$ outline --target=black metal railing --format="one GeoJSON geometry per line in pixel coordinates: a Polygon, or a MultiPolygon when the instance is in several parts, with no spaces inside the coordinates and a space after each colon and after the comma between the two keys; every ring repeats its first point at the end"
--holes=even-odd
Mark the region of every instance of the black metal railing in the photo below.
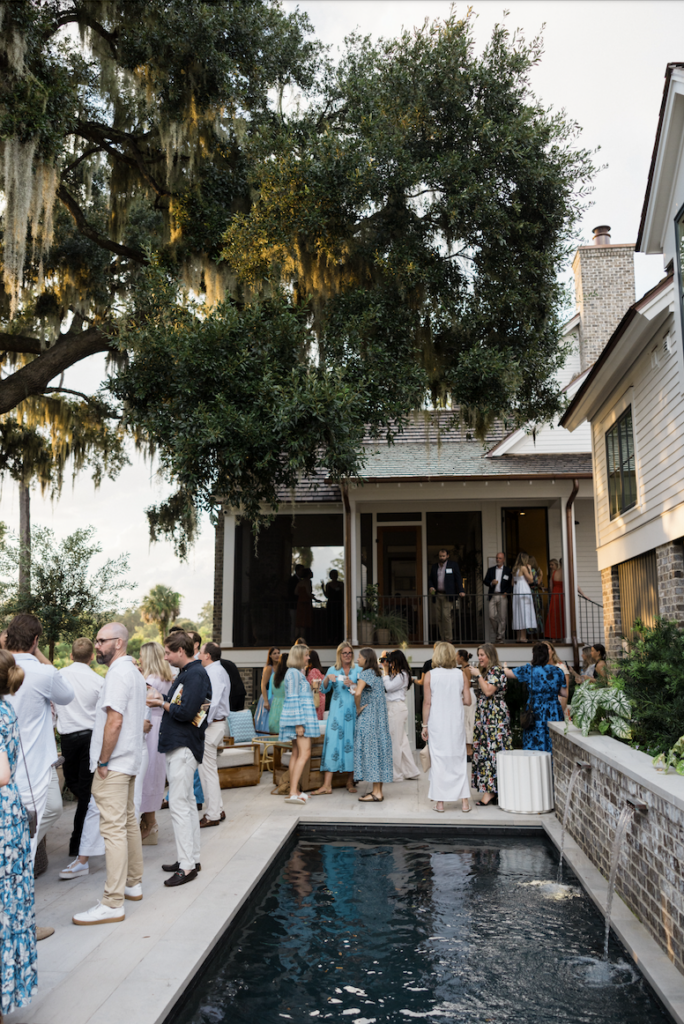
{"type": "Polygon", "coordinates": [[[593,645],[597,643],[604,644],[604,632],[603,605],[579,594],[578,609],[578,639],[581,645],[593,645]]]}

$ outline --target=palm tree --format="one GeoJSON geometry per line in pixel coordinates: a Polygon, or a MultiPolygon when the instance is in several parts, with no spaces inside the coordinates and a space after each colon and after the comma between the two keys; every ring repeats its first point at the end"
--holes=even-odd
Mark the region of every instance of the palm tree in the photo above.
{"type": "Polygon", "coordinates": [[[158,624],[162,642],[167,634],[170,621],[179,614],[182,595],[161,583],[151,588],[150,592],[144,597],[141,606],[141,615],[144,622],[158,624]]]}

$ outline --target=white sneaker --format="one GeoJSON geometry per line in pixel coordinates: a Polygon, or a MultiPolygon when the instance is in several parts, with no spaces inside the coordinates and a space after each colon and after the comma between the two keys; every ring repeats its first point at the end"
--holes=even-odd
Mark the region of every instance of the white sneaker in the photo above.
{"type": "Polygon", "coordinates": [[[84,863],[80,862],[77,858],[75,860],[59,873],[59,878],[65,880],[69,880],[89,874],[89,866],[88,862],[84,863]]]}
{"type": "Polygon", "coordinates": [[[95,905],[87,911],[73,916],[71,921],[76,925],[93,925],[120,922],[125,920],[125,916],[123,908],[111,908],[98,901],[95,905]]]}
{"type": "Polygon", "coordinates": [[[126,886],[124,890],[124,896],[126,900],[137,901],[142,900],[143,896],[142,884],[140,883],[134,886],[126,886]]]}

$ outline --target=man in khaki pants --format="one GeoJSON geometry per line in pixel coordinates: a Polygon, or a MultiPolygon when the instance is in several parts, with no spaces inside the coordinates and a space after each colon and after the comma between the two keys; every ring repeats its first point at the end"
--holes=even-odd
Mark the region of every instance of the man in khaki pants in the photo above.
{"type": "Polygon", "coordinates": [[[123,624],[114,622],[105,624],[99,631],[95,644],[98,663],[110,666],[97,703],[90,749],[90,767],[93,772],[92,794],[100,813],[100,830],[105,843],[106,879],[104,897],[89,910],[73,916],[73,924],[92,925],[124,921],[124,899],[141,901],[143,862],[141,835],[134,808],[135,779],[141,767],[146,694],[146,684],[133,659],[126,654],[128,633],[123,624]]]}
{"type": "Polygon", "coordinates": [[[205,813],[199,824],[201,828],[218,826],[221,820],[225,820],[217,764],[217,750],[224,738],[226,719],[229,713],[230,679],[220,662],[221,650],[217,644],[209,642],[200,647],[199,658],[210,679],[212,691],[211,702],[207,717],[208,723],[204,738],[205,742],[203,759],[199,767],[199,773],[205,800],[205,813]]]}

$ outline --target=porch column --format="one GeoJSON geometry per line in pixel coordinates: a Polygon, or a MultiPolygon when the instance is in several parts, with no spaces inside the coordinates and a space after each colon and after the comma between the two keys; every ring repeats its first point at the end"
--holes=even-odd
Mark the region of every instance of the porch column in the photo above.
{"type": "Polygon", "coordinates": [[[567,494],[563,493],[560,503],[561,533],[562,544],[563,572],[563,592],[564,598],[563,602],[564,612],[564,641],[567,642],[570,635],[570,629],[569,606],[570,595],[568,589],[568,575],[567,571],[568,563],[568,545],[567,522],[565,511],[565,504],[570,493],[568,490],[567,494]]]}
{"type": "Polygon", "coordinates": [[[227,512],[224,517],[223,556],[223,576],[221,626],[221,646],[226,647],[233,647],[234,595],[235,549],[235,517],[233,513],[227,512]]]}
{"type": "Polygon", "coordinates": [[[350,560],[351,566],[350,592],[351,596],[351,639],[354,646],[358,646],[358,624],[356,611],[357,601],[357,596],[360,592],[360,569],[361,565],[360,554],[360,514],[355,511],[355,503],[351,500],[351,556],[350,560]]]}

